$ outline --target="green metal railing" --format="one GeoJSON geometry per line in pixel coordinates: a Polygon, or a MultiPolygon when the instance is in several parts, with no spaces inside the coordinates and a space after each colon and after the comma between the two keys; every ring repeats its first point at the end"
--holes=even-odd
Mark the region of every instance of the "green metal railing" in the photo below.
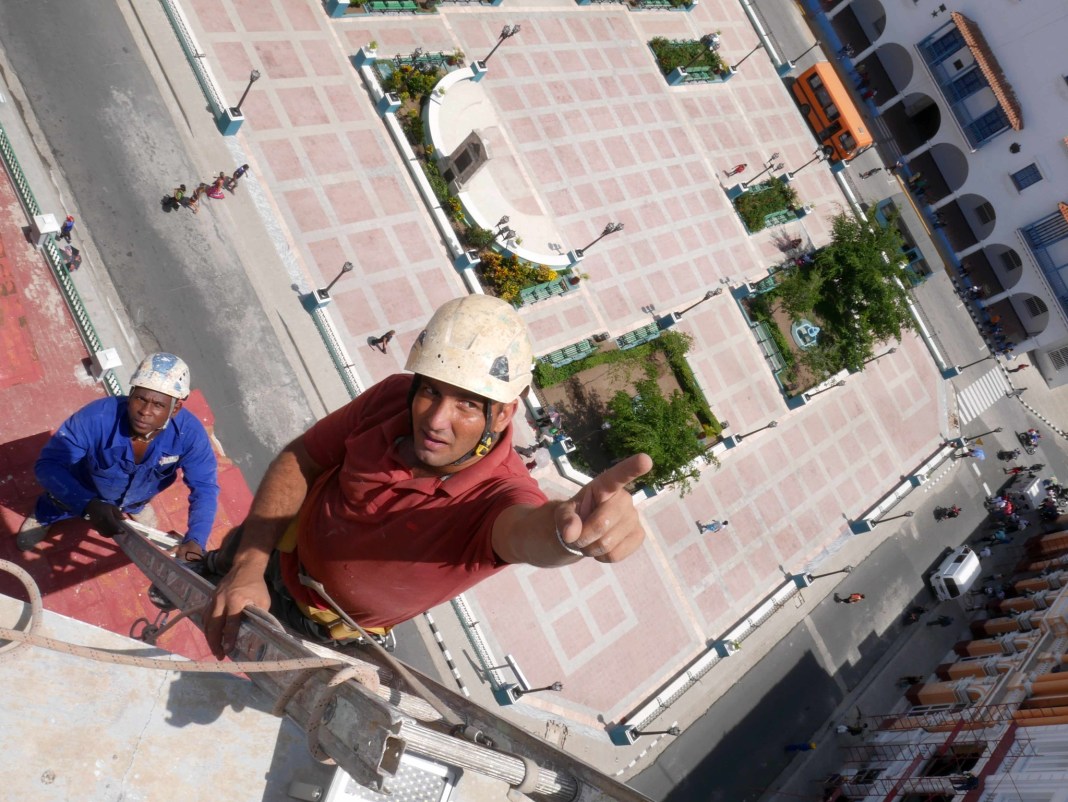
{"type": "Polygon", "coordinates": [[[352,373],[352,364],[348,362],[344,351],[333,327],[322,309],[317,307],[309,310],[312,318],[328,351],[329,355],[351,398],[355,398],[362,393],[363,389],[352,373]]]}
{"type": "MultiPolygon", "coordinates": [[[[53,236],[48,236],[42,249],[52,273],[75,322],[82,340],[91,355],[103,350],[103,344],[93,325],[84,303],[71,277],[63,254],[58,247],[53,236]]],[[[31,220],[41,214],[41,209],[18,160],[5,129],[0,124],[0,157],[26,211],[31,220]]],[[[100,378],[108,392],[114,396],[124,395],[124,391],[113,371],[107,369],[100,378]]]]}

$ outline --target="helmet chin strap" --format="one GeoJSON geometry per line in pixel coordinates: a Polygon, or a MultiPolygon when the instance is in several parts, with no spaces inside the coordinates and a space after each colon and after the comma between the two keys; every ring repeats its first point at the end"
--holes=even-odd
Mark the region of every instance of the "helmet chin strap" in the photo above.
{"type": "MultiPolygon", "coordinates": [[[[450,464],[450,466],[460,465],[473,458],[485,456],[492,448],[500,434],[492,431],[493,415],[493,402],[487,399],[484,404],[485,423],[483,432],[477,444],[465,454],[450,464]]],[[[412,415],[412,406],[421,382],[420,374],[414,374],[408,397],[408,404],[410,424],[414,432],[414,419],[412,415]]]]}

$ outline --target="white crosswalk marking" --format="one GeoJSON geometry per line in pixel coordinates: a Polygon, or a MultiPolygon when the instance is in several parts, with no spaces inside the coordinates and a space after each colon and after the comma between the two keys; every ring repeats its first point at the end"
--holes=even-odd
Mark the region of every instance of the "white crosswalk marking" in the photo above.
{"type": "Polygon", "coordinates": [[[1000,367],[994,367],[981,377],[975,381],[957,395],[959,424],[962,426],[977,417],[999,400],[1005,398],[1007,392],[1011,389],[1000,367]]]}

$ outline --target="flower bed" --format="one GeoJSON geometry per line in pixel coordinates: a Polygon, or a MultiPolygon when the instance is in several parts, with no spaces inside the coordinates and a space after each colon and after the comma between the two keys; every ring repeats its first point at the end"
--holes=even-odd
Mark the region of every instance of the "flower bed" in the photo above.
{"type": "Polygon", "coordinates": [[[732,200],[735,208],[749,232],[754,233],[764,229],[767,224],[766,220],[771,215],[788,211],[796,211],[802,208],[797,194],[784,178],[776,177],[745,192],[732,200]]]}
{"type": "Polygon", "coordinates": [[[520,293],[524,289],[556,280],[559,276],[558,272],[546,266],[529,263],[513,254],[505,255],[489,249],[480,253],[480,263],[477,269],[478,274],[484,285],[489,287],[495,295],[511,303],[517,303],[520,298],[520,293]]]}
{"type": "Polygon", "coordinates": [[[681,67],[706,69],[717,75],[727,72],[726,66],[716,51],[711,49],[700,40],[670,40],[663,37],[655,37],[648,44],[663,75],[667,76],[677,68],[681,67]]]}

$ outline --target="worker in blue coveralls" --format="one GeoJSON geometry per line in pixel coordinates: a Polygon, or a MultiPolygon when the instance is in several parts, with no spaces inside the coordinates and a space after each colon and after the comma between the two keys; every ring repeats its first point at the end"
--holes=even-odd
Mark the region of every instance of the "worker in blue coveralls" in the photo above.
{"type": "Polygon", "coordinates": [[[181,408],[190,391],[189,370],[185,362],[171,353],[153,353],[143,360],[131,378],[129,397],[108,397],[91,402],[66,420],[45,446],[35,466],[35,476],[46,492],[38,498],[33,514],[22,524],[15,544],[25,552],[47,537],[51,523],[74,517],[85,517],[101,535],[112,536],[120,532],[125,513],[151,525],[155,522],[147,502],[174,483],[181,468],[183,481],[189,488],[188,531],[177,550],[177,558],[194,561],[202,556],[216,515],[218,496],[217,461],[206,431],[196,416],[181,408]]]}

